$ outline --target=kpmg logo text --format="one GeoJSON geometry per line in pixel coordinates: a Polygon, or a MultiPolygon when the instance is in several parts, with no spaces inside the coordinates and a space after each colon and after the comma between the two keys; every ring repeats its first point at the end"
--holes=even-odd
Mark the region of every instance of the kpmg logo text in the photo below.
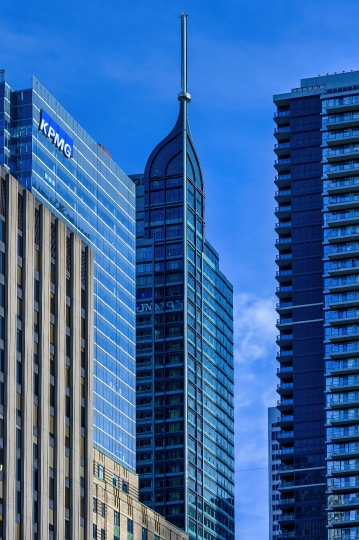
{"type": "Polygon", "coordinates": [[[43,132],[45,136],[51,139],[53,143],[58,149],[62,151],[65,157],[69,158],[73,156],[73,141],[55,121],[43,110],[41,110],[41,118],[39,128],[39,130],[43,132]]]}

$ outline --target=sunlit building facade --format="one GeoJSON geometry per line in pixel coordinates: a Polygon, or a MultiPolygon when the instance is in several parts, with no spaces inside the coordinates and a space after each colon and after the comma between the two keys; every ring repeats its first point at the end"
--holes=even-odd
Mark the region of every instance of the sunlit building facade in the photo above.
{"type": "MultiPolygon", "coordinates": [[[[180,528],[188,531],[190,539],[234,540],[234,508],[233,317],[233,288],[220,270],[218,254],[206,239],[204,186],[201,168],[189,129],[187,111],[190,97],[186,89],[186,43],[182,38],[182,88],[178,120],[170,133],[151,153],[143,174],[131,175],[136,185],[137,205],[137,455],[137,471],[140,477],[140,500],[180,528]]],[[[186,16],[182,14],[182,30],[185,30],[186,16]]]]}
{"type": "Polygon", "coordinates": [[[301,86],[290,93],[273,96],[276,104],[276,183],[278,250],[277,263],[279,330],[278,343],[280,411],[280,476],[282,537],[346,539],[359,537],[359,403],[358,399],[359,361],[359,313],[358,309],[359,279],[359,215],[358,211],[359,175],[359,71],[301,80],[301,86]]]}

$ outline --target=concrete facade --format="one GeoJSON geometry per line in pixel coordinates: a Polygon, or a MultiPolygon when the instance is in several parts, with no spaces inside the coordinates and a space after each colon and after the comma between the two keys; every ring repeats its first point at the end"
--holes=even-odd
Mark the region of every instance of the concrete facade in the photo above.
{"type": "Polygon", "coordinates": [[[93,537],[102,540],[106,539],[131,540],[188,540],[188,535],[167,521],[160,515],[138,501],[138,476],[114,461],[109,457],[94,448],[93,475],[94,486],[93,491],[93,537]]]}

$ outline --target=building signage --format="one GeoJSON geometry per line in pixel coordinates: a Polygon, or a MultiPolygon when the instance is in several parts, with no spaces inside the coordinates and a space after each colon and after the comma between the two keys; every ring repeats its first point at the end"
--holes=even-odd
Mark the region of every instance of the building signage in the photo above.
{"type": "MultiPolygon", "coordinates": [[[[167,311],[178,310],[183,310],[183,300],[170,300],[165,302],[155,302],[155,311],[163,311],[166,309],[167,311]]],[[[151,312],[153,307],[153,302],[149,301],[151,302],[137,303],[137,313],[151,312]]]]}
{"type": "Polygon", "coordinates": [[[41,117],[40,121],[39,130],[48,138],[52,139],[53,144],[60,150],[62,151],[65,157],[69,158],[73,156],[73,141],[55,121],[43,110],[41,110],[41,117]]]}

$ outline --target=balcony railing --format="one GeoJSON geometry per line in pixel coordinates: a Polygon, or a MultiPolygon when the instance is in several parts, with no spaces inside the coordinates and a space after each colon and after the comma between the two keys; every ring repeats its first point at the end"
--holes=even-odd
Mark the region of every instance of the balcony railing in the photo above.
{"type": "Polygon", "coordinates": [[[274,129],[274,133],[289,133],[290,131],[290,126],[286,126],[284,127],[278,127],[274,129]]]}
{"type": "Polygon", "coordinates": [[[277,325],[281,325],[292,324],[293,322],[293,318],[289,317],[285,318],[283,318],[277,319],[276,323],[277,325]]]}
{"type": "Polygon", "coordinates": [[[277,373],[292,373],[293,371],[293,366],[289,366],[285,367],[277,368],[277,373]]]}
{"type": "Polygon", "coordinates": [[[288,110],[286,111],[278,111],[274,113],[274,117],[276,118],[277,117],[286,117],[290,116],[290,111],[288,110]]]}

